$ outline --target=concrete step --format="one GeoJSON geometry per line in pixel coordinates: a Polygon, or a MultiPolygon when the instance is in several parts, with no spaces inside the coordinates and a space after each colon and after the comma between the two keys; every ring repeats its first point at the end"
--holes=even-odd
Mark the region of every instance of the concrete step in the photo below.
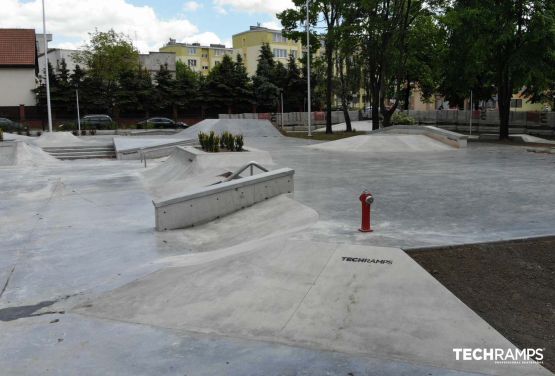
{"type": "Polygon", "coordinates": [[[46,147],[42,149],[56,158],[63,160],[90,159],[102,158],[103,159],[109,159],[116,158],[116,153],[113,145],[93,145],[89,146],[78,146],[56,147],[46,147]]]}
{"type": "Polygon", "coordinates": [[[55,157],[61,160],[67,160],[88,159],[113,159],[116,157],[115,153],[109,154],[111,153],[89,153],[85,154],[84,153],[80,154],[73,154],[55,155],[55,157]]]}

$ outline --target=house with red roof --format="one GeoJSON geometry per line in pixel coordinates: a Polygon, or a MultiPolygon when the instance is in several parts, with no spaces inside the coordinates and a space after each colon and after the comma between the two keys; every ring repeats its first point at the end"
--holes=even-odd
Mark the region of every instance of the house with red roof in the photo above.
{"type": "Polygon", "coordinates": [[[36,79],[38,72],[37,51],[35,29],[0,29],[0,116],[10,117],[14,121],[25,121],[25,107],[36,107],[36,97],[33,91],[37,85],[36,79]]]}

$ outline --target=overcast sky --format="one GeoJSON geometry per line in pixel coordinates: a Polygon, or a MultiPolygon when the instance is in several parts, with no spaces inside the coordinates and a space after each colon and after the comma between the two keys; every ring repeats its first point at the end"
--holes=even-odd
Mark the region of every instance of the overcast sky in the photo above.
{"type": "MultiPolygon", "coordinates": [[[[288,0],[157,0],[46,0],[47,32],[53,34],[53,40],[48,47],[79,48],[88,37],[88,33],[96,30],[105,31],[111,28],[128,35],[141,52],[156,51],[171,37],[180,42],[224,43],[231,47],[231,35],[247,29],[258,22],[264,26],[279,28],[279,23],[275,16],[277,12],[292,6],[292,2],[288,0]]],[[[0,28],[35,28],[38,34],[42,32],[41,0],[0,0],[0,28]]]]}

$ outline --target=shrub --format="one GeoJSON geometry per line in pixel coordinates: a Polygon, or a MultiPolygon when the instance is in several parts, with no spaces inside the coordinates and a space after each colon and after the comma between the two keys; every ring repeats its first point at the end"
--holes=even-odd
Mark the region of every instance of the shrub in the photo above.
{"type": "Polygon", "coordinates": [[[244,144],[244,140],[243,135],[239,135],[235,136],[235,151],[242,151],[243,149],[244,144]]]}
{"type": "Polygon", "coordinates": [[[242,151],[244,143],[242,135],[235,136],[229,132],[223,132],[221,136],[217,135],[213,130],[208,134],[201,132],[198,133],[198,138],[201,149],[208,152],[218,152],[222,149],[225,149],[229,151],[242,151]]]}
{"type": "Polygon", "coordinates": [[[407,114],[407,113],[398,111],[394,113],[391,118],[391,124],[396,125],[414,125],[416,124],[416,120],[412,117],[407,114]]]}
{"type": "Polygon", "coordinates": [[[0,142],[2,142],[4,140],[3,135],[3,131],[0,127],[0,142]]]}

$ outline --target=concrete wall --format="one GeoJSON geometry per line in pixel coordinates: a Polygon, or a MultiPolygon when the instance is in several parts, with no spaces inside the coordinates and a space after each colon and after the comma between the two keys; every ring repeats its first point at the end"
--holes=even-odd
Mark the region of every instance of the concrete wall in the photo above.
{"type": "Polygon", "coordinates": [[[35,68],[0,68],[0,107],[18,106],[23,103],[26,106],[36,106],[36,101],[35,94],[31,91],[36,88],[35,73],[35,68]]]}
{"type": "Polygon", "coordinates": [[[293,178],[294,170],[287,168],[280,169],[251,176],[202,188],[182,196],[170,198],[163,201],[153,201],[155,212],[156,230],[162,231],[189,227],[205,223],[276,196],[282,194],[292,193],[294,188],[293,178]]]}
{"type": "Polygon", "coordinates": [[[432,126],[399,125],[396,125],[372,131],[371,134],[380,133],[411,134],[418,134],[425,135],[436,140],[457,148],[466,148],[467,144],[468,136],[457,133],[447,130],[432,126]]]}

